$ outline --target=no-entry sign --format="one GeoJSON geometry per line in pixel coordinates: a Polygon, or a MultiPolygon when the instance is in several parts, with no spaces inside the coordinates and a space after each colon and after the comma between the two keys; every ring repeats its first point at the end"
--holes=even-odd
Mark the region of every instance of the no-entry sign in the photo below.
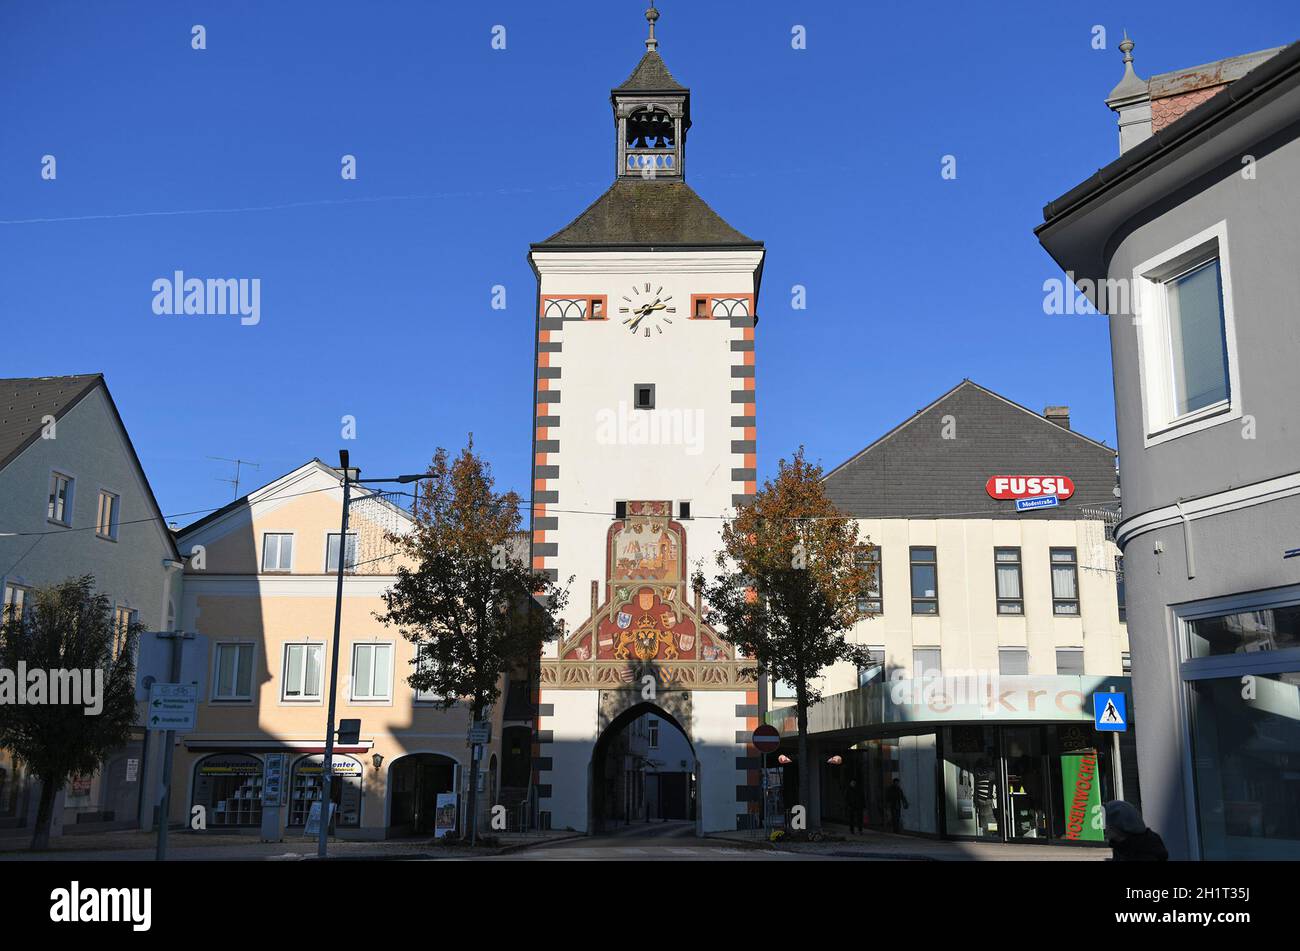
{"type": "Polygon", "coordinates": [[[776,751],[780,745],[780,734],[776,728],[770,725],[762,724],[754,730],[751,739],[751,743],[760,753],[770,753],[776,751]]]}

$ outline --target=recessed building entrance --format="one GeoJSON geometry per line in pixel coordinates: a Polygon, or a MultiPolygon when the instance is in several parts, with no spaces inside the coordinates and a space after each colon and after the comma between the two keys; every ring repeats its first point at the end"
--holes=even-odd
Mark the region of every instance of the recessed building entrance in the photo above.
{"type": "Polygon", "coordinates": [[[678,721],[657,705],[647,702],[630,707],[611,721],[593,746],[590,773],[590,815],[588,827],[592,834],[606,834],[637,824],[695,820],[698,791],[698,769],[694,748],[678,721]]]}
{"type": "Polygon", "coordinates": [[[389,834],[393,836],[434,834],[438,793],[450,793],[456,789],[457,764],[451,758],[431,753],[416,753],[399,758],[391,766],[389,772],[390,800],[389,834]]]}

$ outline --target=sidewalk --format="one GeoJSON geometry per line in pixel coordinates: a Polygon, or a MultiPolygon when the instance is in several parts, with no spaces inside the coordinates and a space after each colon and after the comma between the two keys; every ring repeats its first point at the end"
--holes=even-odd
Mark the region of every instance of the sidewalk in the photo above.
{"type": "MultiPolygon", "coordinates": [[[[98,834],[65,836],[55,841],[47,851],[33,852],[27,850],[28,836],[0,838],[0,861],[154,861],[156,834],[131,830],[98,834]]],[[[330,840],[329,858],[344,860],[396,860],[458,858],[503,854],[533,845],[572,837],[576,833],[556,831],[550,832],[496,835],[499,845],[473,848],[440,846],[431,839],[415,838],[369,841],[330,840]]],[[[168,837],[168,861],[300,861],[316,859],[317,843],[302,836],[292,836],[281,842],[263,843],[253,836],[171,831],[168,837]]]]}
{"type": "Polygon", "coordinates": [[[772,848],[779,851],[866,858],[920,861],[1047,861],[1052,862],[1103,861],[1111,855],[1108,848],[942,840],[870,830],[858,835],[850,834],[846,825],[823,823],[823,831],[833,838],[843,840],[812,843],[770,843],[757,837],[755,831],[739,831],[713,834],[709,837],[747,844],[754,848],[772,848]]]}

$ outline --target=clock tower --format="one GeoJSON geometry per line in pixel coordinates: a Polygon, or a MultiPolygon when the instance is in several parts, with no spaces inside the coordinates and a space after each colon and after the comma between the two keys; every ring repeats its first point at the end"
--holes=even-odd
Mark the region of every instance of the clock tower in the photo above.
{"type": "Polygon", "coordinates": [[[611,737],[647,711],[680,727],[694,749],[698,831],[706,832],[745,826],[754,812],[746,788],[758,763],[739,736],[757,724],[757,692],[727,643],[705,624],[689,576],[698,565],[711,572],[725,517],[754,493],[756,473],[755,325],[764,246],[727,224],[686,182],[686,143],[691,124],[691,91],[673,78],[659,52],[655,29],[660,12],[650,5],[645,53],[629,77],[611,92],[615,137],[614,183],[571,223],[530,249],[529,259],[538,281],[531,530],[533,566],[571,585],[562,636],[543,650],[534,755],[538,809],[553,827],[598,831],[611,812],[605,780],[619,768],[605,761],[611,737]]]}

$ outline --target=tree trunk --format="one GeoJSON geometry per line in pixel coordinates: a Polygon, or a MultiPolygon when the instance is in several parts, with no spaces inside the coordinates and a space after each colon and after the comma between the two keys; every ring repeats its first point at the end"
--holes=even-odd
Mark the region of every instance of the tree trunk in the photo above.
{"type": "Polygon", "coordinates": [[[33,834],[30,846],[32,850],[44,850],[49,848],[51,827],[54,801],[57,796],[59,789],[49,782],[42,779],[38,808],[34,823],[33,834]]]}
{"type": "MultiPolygon", "coordinates": [[[[814,809],[811,800],[811,770],[817,766],[810,761],[807,728],[807,705],[806,692],[800,683],[797,689],[797,706],[798,742],[797,746],[799,789],[799,803],[804,806],[806,819],[811,823],[820,813],[820,809],[814,809]]],[[[807,828],[811,832],[814,827],[810,824],[807,828]]]]}

